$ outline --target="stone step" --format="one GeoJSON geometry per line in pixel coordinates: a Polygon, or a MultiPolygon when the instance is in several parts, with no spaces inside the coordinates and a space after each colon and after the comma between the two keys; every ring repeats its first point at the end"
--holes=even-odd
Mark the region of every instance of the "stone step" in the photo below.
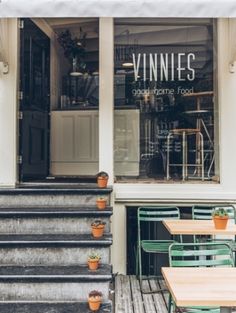
{"type": "Polygon", "coordinates": [[[94,184],[85,185],[69,186],[41,186],[38,188],[34,187],[30,188],[28,187],[24,188],[6,189],[0,189],[0,206],[19,206],[28,205],[32,206],[34,205],[38,206],[40,205],[45,206],[49,205],[54,206],[59,206],[63,204],[65,206],[73,206],[85,204],[90,205],[94,205],[97,197],[100,196],[105,196],[109,198],[112,191],[112,187],[104,188],[99,188],[94,184]]]}
{"type": "Polygon", "coordinates": [[[86,264],[88,255],[92,252],[99,253],[101,257],[102,263],[107,264],[110,260],[110,250],[109,248],[112,243],[112,237],[110,234],[106,234],[101,238],[96,239],[89,234],[54,234],[46,235],[42,234],[38,235],[4,235],[0,234],[0,264],[3,265],[42,265],[54,265],[58,264],[65,265],[71,265],[86,264]]]}
{"type": "Polygon", "coordinates": [[[16,207],[0,206],[0,218],[49,218],[55,217],[59,218],[68,217],[110,217],[112,214],[112,207],[109,206],[105,208],[107,209],[101,210],[98,209],[94,206],[48,206],[25,206],[19,207],[19,205],[16,207]]]}
{"type": "Polygon", "coordinates": [[[96,289],[102,292],[104,299],[108,299],[109,295],[109,286],[112,279],[111,266],[109,265],[101,265],[97,271],[92,271],[88,270],[87,265],[81,266],[54,266],[49,267],[45,266],[32,266],[28,267],[18,266],[4,266],[0,267],[0,301],[7,300],[13,300],[38,301],[42,300],[47,301],[57,301],[61,300],[66,301],[85,301],[87,298],[90,291],[96,289]]]}
{"type": "MultiPolygon", "coordinates": [[[[49,302],[8,302],[0,303],[0,312],[3,313],[91,313],[88,306],[88,302],[59,302],[55,303],[49,302]]],[[[107,302],[103,302],[100,308],[96,313],[112,313],[112,305],[110,301],[105,301],[107,302]]]]}
{"type": "Polygon", "coordinates": [[[59,265],[55,266],[0,266],[0,283],[7,282],[58,282],[95,282],[112,281],[112,269],[111,265],[105,264],[101,264],[97,270],[89,270],[87,265],[71,265],[63,266],[59,265]]]}
{"type": "Polygon", "coordinates": [[[104,210],[99,210],[94,206],[68,207],[43,207],[39,206],[35,207],[28,206],[19,208],[13,207],[0,207],[0,233],[15,234],[21,234],[25,233],[32,234],[41,234],[39,233],[48,234],[53,233],[66,234],[71,233],[82,234],[90,232],[90,224],[96,219],[101,219],[106,222],[105,232],[110,232],[110,217],[112,214],[112,207],[108,207],[104,210]]]}

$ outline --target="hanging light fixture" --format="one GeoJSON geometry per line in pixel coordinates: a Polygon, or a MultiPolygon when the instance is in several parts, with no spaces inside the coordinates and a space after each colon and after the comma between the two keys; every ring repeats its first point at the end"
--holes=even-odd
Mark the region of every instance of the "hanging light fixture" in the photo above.
{"type": "Polygon", "coordinates": [[[129,34],[130,34],[129,30],[126,30],[125,33],[127,37],[127,45],[125,47],[125,59],[123,63],[122,62],[122,67],[127,68],[129,68],[133,67],[133,63],[130,59],[129,50],[130,46],[129,41],[129,34]],[[129,52],[126,52],[127,51],[129,52]]]}

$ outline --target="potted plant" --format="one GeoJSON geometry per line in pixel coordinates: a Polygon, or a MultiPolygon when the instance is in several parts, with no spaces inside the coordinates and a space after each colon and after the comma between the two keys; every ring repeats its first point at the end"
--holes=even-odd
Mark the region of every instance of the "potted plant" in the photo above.
{"type": "Polygon", "coordinates": [[[106,188],[107,187],[108,179],[109,177],[107,173],[103,171],[102,171],[98,173],[97,176],[97,181],[98,187],[102,188],[106,188]]]}
{"type": "Polygon", "coordinates": [[[84,63],[85,53],[85,49],[86,33],[84,33],[81,28],[80,31],[80,38],[76,37],[72,37],[70,30],[66,29],[66,30],[61,32],[57,35],[57,39],[64,51],[64,55],[72,64],[72,72],[70,72],[75,74],[85,70],[86,66],[85,61],[84,63]]]}
{"type": "Polygon", "coordinates": [[[93,253],[89,254],[88,259],[88,266],[90,270],[97,270],[99,265],[99,262],[101,258],[99,254],[92,252],[93,253]]]}
{"type": "Polygon", "coordinates": [[[97,207],[99,209],[105,209],[106,208],[106,204],[107,200],[105,197],[98,197],[96,201],[97,207]]]}
{"type": "Polygon", "coordinates": [[[218,208],[214,210],[212,214],[214,223],[216,229],[224,229],[226,228],[229,217],[228,213],[227,212],[224,208],[218,208]]]}
{"type": "Polygon", "coordinates": [[[106,222],[104,222],[100,220],[96,220],[91,224],[92,230],[92,235],[96,238],[102,237],[104,232],[104,229],[106,222]]]}
{"type": "Polygon", "coordinates": [[[99,310],[101,303],[102,297],[102,293],[96,290],[94,290],[90,292],[88,298],[89,308],[91,311],[95,311],[99,310]]]}

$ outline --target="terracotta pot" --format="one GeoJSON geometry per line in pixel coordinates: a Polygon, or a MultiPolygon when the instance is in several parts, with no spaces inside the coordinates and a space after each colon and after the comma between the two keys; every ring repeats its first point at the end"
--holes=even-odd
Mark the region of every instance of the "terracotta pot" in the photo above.
{"type": "Polygon", "coordinates": [[[213,221],[214,219],[214,224],[216,229],[225,229],[227,225],[228,219],[229,219],[228,216],[223,217],[215,216],[214,215],[213,221]]]}
{"type": "Polygon", "coordinates": [[[101,177],[97,177],[97,181],[98,187],[102,188],[106,188],[107,186],[108,181],[108,177],[104,177],[100,176],[101,177]]]}
{"type": "Polygon", "coordinates": [[[96,238],[102,237],[104,232],[104,229],[105,225],[101,225],[97,226],[92,226],[92,235],[96,238]]]}
{"type": "Polygon", "coordinates": [[[105,209],[106,207],[106,199],[97,199],[96,204],[97,202],[97,208],[100,209],[105,209]]]}
{"type": "Polygon", "coordinates": [[[97,270],[99,265],[99,259],[88,259],[88,266],[90,270],[97,270]]]}
{"type": "Polygon", "coordinates": [[[95,311],[99,310],[101,303],[101,297],[99,296],[95,297],[91,297],[88,299],[89,307],[91,311],[95,311]]]}

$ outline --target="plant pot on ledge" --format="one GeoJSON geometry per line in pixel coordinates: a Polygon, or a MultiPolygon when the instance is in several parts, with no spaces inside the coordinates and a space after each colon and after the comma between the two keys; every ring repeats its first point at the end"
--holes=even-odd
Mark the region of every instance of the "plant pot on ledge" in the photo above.
{"type": "Polygon", "coordinates": [[[106,188],[108,183],[108,179],[109,177],[107,173],[102,171],[98,173],[97,176],[97,183],[99,188],[106,188]]]}
{"type": "Polygon", "coordinates": [[[106,222],[104,222],[100,220],[96,220],[91,224],[92,232],[93,237],[98,238],[102,237],[103,235],[106,222]]]}
{"type": "Polygon", "coordinates": [[[217,208],[219,209],[215,209],[212,214],[214,223],[216,229],[226,229],[229,217],[227,211],[223,208],[217,208]]]}
{"type": "Polygon", "coordinates": [[[102,293],[96,290],[94,290],[89,293],[89,294],[88,300],[89,308],[91,311],[98,311],[100,307],[102,298],[102,293]]]}
{"type": "Polygon", "coordinates": [[[87,260],[88,264],[89,270],[97,270],[99,266],[100,257],[101,256],[95,253],[91,253],[88,257],[88,262],[87,260]]]}
{"type": "Polygon", "coordinates": [[[99,199],[98,197],[96,201],[97,207],[97,208],[101,210],[106,208],[106,205],[107,199],[103,197],[99,197],[99,199]]]}

